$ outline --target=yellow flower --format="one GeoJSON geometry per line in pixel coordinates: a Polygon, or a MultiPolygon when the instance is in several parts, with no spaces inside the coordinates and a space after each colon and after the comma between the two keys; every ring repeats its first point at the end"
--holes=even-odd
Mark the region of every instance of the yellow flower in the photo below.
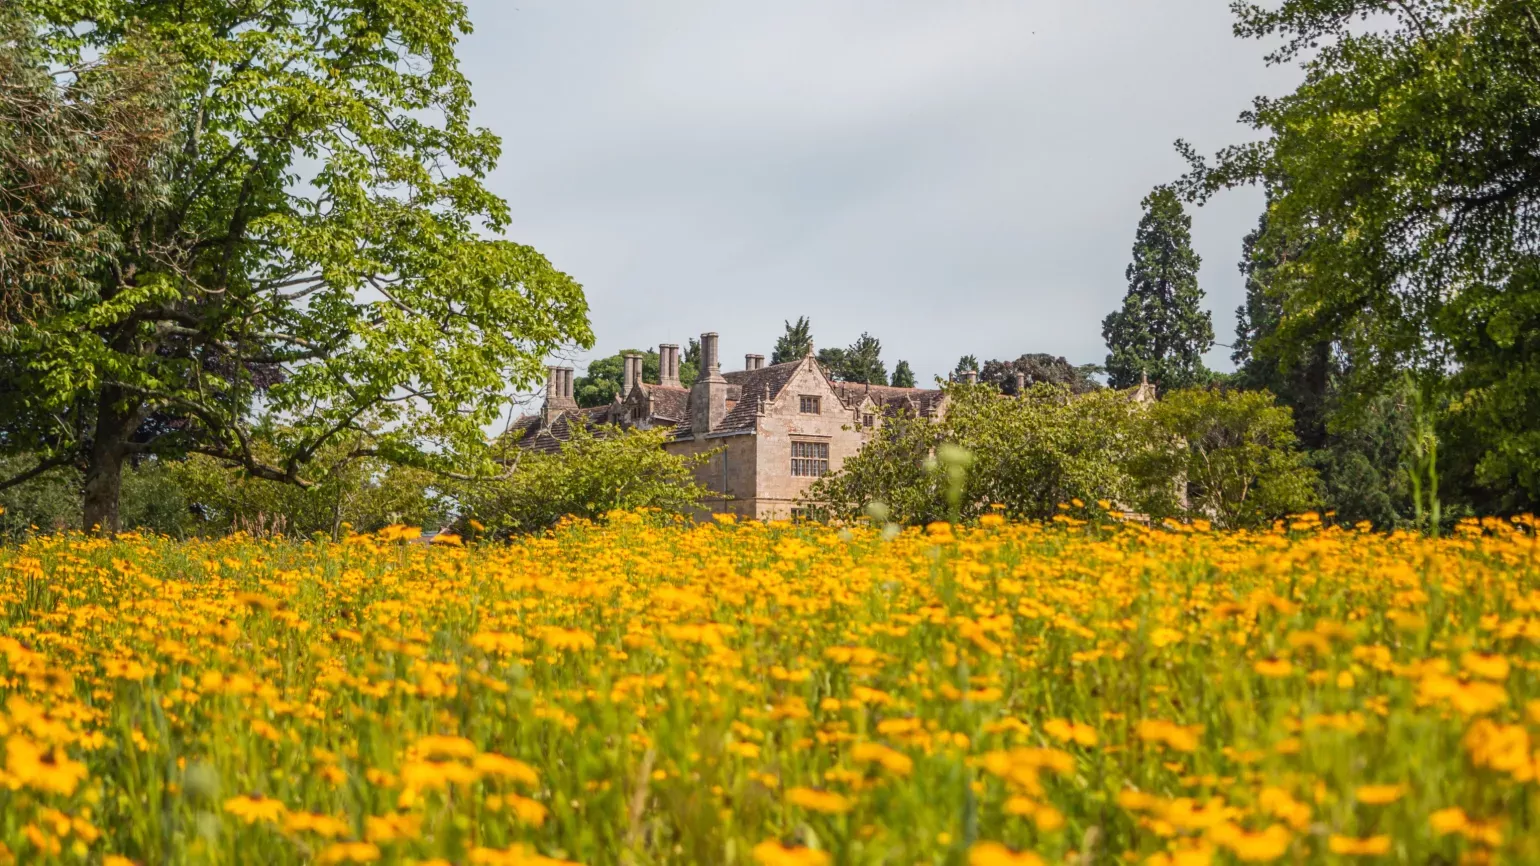
{"type": "Polygon", "coordinates": [[[57,746],[44,748],[22,735],[14,734],[6,740],[6,771],[20,783],[36,790],[68,796],[73,794],[78,785],[88,774],[86,766],[69,758],[57,746]]]}
{"type": "Polygon", "coordinates": [[[249,825],[259,822],[270,823],[277,823],[284,817],[287,811],[281,801],[258,794],[249,794],[227,799],[223,805],[224,811],[230,813],[249,825]]]}
{"type": "Polygon", "coordinates": [[[380,859],[381,851],[376,845],[366,842],[343,842],[331,844],[321,851],[316,861],[321,864],[364,863],[372,862],[380,859]]]}
{"type": "Polygon", "coordinates": [[[494,753],[484,753],[476,755],[472,762],[473,769],[484,775],[506,778],[518,783],[530,786],[538,785],[539,777],[535,770],[523,762],[494,753]]]}
{"type": "Polygon", "coordinates": [[[1245,830],[1233,824],[1227,823],[1213,827],[1209,832],[1210,838],[1216,843],[1233,851],[1237,859],[1246,862],[1270,862],[1283,856],[1292,842],[1292,835],[1283,824],[1274,824],[1259,832],[1245,830]]]}
{"type": "Polygon", "coordinates": [[[1445,835],[1463,830],[1468,825],[1469,821],[1464,811],[1456,807],[1451,807],[1433,812],[1430,816],[1430,824],[1435,833],[1439,835],[1445,835]]]}
{"type": "Polygon", "coordinates": [[[860,763],[876,763],[895,775],[908,776],[913,768],[913,761],[906,755],[881,744],[866,742],[854,744],[851,751],[851,758],[860,763]]]}
{"type": "Polygon", "coordinates": [[[1281,678],[1289,676],[1293,671],[1293,665],[1287,658],[1275,657],[1268,658],[1256,661],[1253,665],[1253,669],[1262,676],[1273,678],[1281,678]]]}
{"type": "Polygon", "coordinates": [[[1358,787],[1355,792],[1355,798],[1361,803],[1369,805],[1382,805],[1394,802],[1402,797],[1406,792],[1406,786],[1397,784],[1398,785],[1375,784],[1358,787]]]}
{"type": "Polygon", "coordinates": [[[556,627],[548,627],[541,632],[542,641],[549,647],[555,650],[572,650],[579,651],[593,649],[596,645],[594,638],[582,630],[556,627]]]}
{"type": "Polygon", "coordinates": [[[292,833],[303,832],[312,832],[327,838],[337,838],[351,834],[351,827],[347,822],[329,815],[307,812],[290,812],[284,819],[285,830],[292,833]]]}
{"type": "Polygon", "coordinates": [[[1004,845],[997,842],[986,841],[974,844],[968,851],[968,866],[1044,866],[1044,861],[1037,854],[1025,851],[1021,852],[1013,851],[1004,845]]]}
{"type": "Polygon", "coordinates": [[[1364,838],[1351,837],[1333,834],[1328,838],[1328,846],[1331,853],[1350,856],[1378,856],[1389,852],[1391,845],[1391,838],[1387,835],[1377,835],[1364,838]]]}
{"type": "Polygon", "coordinates": [[[855,803],[838,793],[802,787],[793,787],[786,790],[786,797],[789,802],[811,811],[827,814],[842,814],[851,810],[855,803]]]}
{"type": "Polygon", "coordinates": [[[1089,725],[1057,718],[1045,721],[1042,726],[1043,730],[1055,739],[1065,742],[1072,741],[1082,746],[1089,747],[1095,746],[1098,741],[1097,731],[1089,725]]]}
{"type": "Polygon", "coordinates": [[[752,855],[755,861],[763,866],[828,866],[831,862],[829,855],[822,851],[799,846],[786,846],[775,840],[766,840],[752,848],[752,855]]]}
{"type": "Polygon", "coordinates": [[[1501,654],[1491,654],[1472,652],[1467,652],[1462,656],[1461,665],[1471,675],[1485,679],[1497,681],[1502,681],[1508,678],[1510,670],[1509,660],[1501,654]]]}

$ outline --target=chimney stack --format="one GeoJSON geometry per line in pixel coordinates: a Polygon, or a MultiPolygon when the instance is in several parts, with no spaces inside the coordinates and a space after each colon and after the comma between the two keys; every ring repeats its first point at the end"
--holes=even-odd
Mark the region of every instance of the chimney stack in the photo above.
{"type": "Polygon", "coordinates": [[[971,385],[977,384],[978,378],[978,372],[975,370],[968,370],[965,374],[966,382],[971,385]]]}
{"type": "Polygon", "coordinates": [[[747,354],[745,357],[745,369],[751,371],[760,369],[764,367],[765,356],[758,354],[747,354]]]}
{"type": "Polygon", "coordinates": [[[548,373],[545,404],[542,410],[542,419],[545,424],[551,423],[561,411],[578,408],[573,397],[574,386],[573,367],[548,366],[548,373]]]}
{"type": "Polygon", "coordinates": [[[726,400],[727,382],[721,375],[718,351],[718,335],[714,332],[706,332],[700,336],[701,356],[701,373],[691,390],[689,400],[692,431],[697,435],[708,433],[718,428],[726,414],[726,400]]]}
{"type": "Polygon", "coordinates": [[[1018,369],[1015,373],[1015,386],[1017,395],[1023,395],[1026,389],[1026,374],[1018,369]]]}
{"type": "Polygon", "coordinates": [[[642,356],[635,352],[628,352],[623,357],[624,366],[623,373],[623,382],[621,394],[622,399],[627,397],[636,386],[640,383],[641,377],[642,356]]]}
{"type": "Polygon", "coordinates": [[[660,386],[677,388],[682,387],[679,378],[679,344],[659,344],[660,364],[660,386]]]}

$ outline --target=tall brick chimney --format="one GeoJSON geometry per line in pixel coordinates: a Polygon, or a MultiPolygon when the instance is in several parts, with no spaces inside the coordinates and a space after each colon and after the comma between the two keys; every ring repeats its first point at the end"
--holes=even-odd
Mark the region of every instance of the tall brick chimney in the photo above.
{"type": "Polygon", "coordinates": [[[692,431],[696,434],[709,433],[718,428],[726,414],[726,400],[727,382],[721,375],[718,351],[718,335],[714,332],[706,332],[700,336],[701,356],[701,373],[691,390],[689,398],[692,431]]]}
{"type": "Polygon", "coordinates": [[[1018,396],[1024,394],[1026,387],[1026,374],[1018,369],[1015,373],[1015,383],[1016,393],[1018,396]]]}
{"type": "Polygon", "coordinates": [[[746,354],[745,359],[745,369],[749,371],[757,370],[764,367],[765,356],[760,354],[746,354]]]}
{"type": "Polygon", "coordinates": [[[660,364],[660,385],[675,388],[682,387],[679,377],[679,344],[659,344],[660,364]]]}
{"type": "Polygon", "coordinates": [[[968,370],[965,374],[966,382],[971,385],[973,384],[977,384],[978,378],[978,372],[975,370],[968,370]]]}

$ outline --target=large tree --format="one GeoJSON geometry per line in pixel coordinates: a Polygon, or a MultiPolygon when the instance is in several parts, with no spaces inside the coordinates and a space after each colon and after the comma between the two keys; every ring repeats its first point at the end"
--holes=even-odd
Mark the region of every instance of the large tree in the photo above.
{"type": "Polygon", "coordinates": [[[807,317],[799,317],[796,323],[785,321],[785,330],[782,336],[778,338],[773,349],[771,363],[778,364],[800,360],[810,354],[813,348],[810,321],[807,317]]]}
{"type": "Polygon", "coordinates": [[[1016,395],[1016,373],[1022,373],[1028,386],[1039,384],[1049,384],[1062,386],[1077,394],[1098,390],[1103,386],[1094,377],[1103,370],[1096,364],[1074,365],[1062,356],[1055,356],[1044,353],[1027,353],[1012,361],[992,359],[983,363],[980,373],[980,381],[996,385],[1007,395],[1016,395]]]}
{"type": "Polygon", "coordinates": [[[1190,220],[1173,188],[1159,187],[1143,200],[1144,214],[1137,229],[1132,261],[1126,271],[1128,288],[1120,308],[1107,316],[1103,324],[1103,336],[1110,351],[1105,364],[1111,388],[1134,387],[1145,376],[1161,390],[1193,386],[1208,377],[1201,357],[1215,342],[1210,314],[1201,308],[1203,294],[1196,281],[1200,258],[1191,247],[1190,220]]]}
{"type": "Polygon", "coordinates": [[[887,383],[887,374],[885,366],[881,359],[881,341],[864,332],[856,341],[846,348],[832,348],[820,350],[817,358],[829,372],[830,377],[838,381],[882,385],[887,383]]]}
{"type": "Polygon", "coordinates": [[[1415,370],[1421,391],[1443,395],[1454,434],[1469,441],[1460,451],[1481,467],[1471,477],[1496,491],[1493,508],[1527,508],[1540,501],[1540,458],[1533,433],[1540,410],[1540,315],[1534,276],[1540,256],[1540,17],[1529,0],[1284,0],[1268,6],[1238,2],[1236,34],[1275,43],[1269,64],[1300,64],[1305,80],[1283,98],[1261,98],[1243,118],[1263,134],[1260,140],[1223,149],[1208,163],[1182,144],[1194,164],[1187,190],[1198,197],[1238,184],[1263,184],[1271,192],[1267,223],[1257,245],[1265,252],[1296,250],[1274,273],[1280,305],[1278,327],[1258,348],[1277,357],[1302,350],[1325,333],[1344,341],[1353,354],[1347,409],[1358,412],[1402,385],[1402,370],[1415,370]]]}
{"type": "Polygon", "coordinates": [[[72,463],[84,468],[84,523],[115,530],[123,462],[138,455],[203,453],[265,479],[308,485],[307,466],[321,448],[345,435],[356,436],[355,455],[481,468],[482,427],[498,415],[507,391],[539,380],[544,354],[561,343],[591,343],[582,288],[533,249],[497,237],[509,220],[507,205],[481,183],[500,152],[498,137],[470,124],[471,92],[454,56],[455,44],[470,27],[465,8],[454,0],[187,0],[173,4],[111,0],[22,0],[38,23],[20,54],[29,68],[56,70],[65,100],[96,68],[140,56],[165,58],[173,132],[155,160],[153,194],[125,192],[120,183],[95,183],[80,202],[101,238],[95,260],[51,306],[15,323],[0,348],[0,450],[37,456],[35,471],[72,463]],[[251,423],[255,405],[287,421],[270,457],[252,448],[251,423]]]}
{"type": "Polygon", "coordinates": [[[916,386],[916,378],[909,363],[905,360],[899,360],[895,366],[889,383],[894,387],[912,388],[916,386]]]}

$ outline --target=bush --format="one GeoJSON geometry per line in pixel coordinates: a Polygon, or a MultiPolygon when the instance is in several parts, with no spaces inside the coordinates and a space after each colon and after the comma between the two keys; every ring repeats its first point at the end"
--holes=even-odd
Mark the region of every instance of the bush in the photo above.
{"type": "Polygon", "coordinates": [[[825,515],[843,518],[857,517],[873,503],[880,503],[894,522],[916,524],[952,517],[969,520],[1000,504],[1009,518],[1045,519],[1055,514],[1060,503],[1104,501],[1124,508],[1141,507],[1148,501],[1170,502],[1171,495],[1155,496],[1150,489],[1170,488],[1173,478],[1153,478],[1150,471],[1160,463],[1145,456],[1157,441],[1143,410],[1124,393],[1107,390],[1078,395],[1061,386],[1037,384],[1017,398],[1002,398],[992,387],[950,385],[946,414],[940,422],[905,416],[887,419],[873,441],[843,464],[841,472],[815,482],[808,496],[811,507],[825,515]],[[936,460],[947,453],[942,444],[956,446],[948,460],[936,460]],[[1136,464],[1146,470],[1142,475],[1130,471],[1136,464]]]}
{"type": "MultiPolygon", "coordinates": [[[[1298,447],[1291,411],[1278,405],[1270,392],[1208,389],[1188,389],[1169,392],[1149,410],[1155,429],[1181,445],[1174,453],[1175,469],[1185,477],[1186,515],[1206,518],[1225,528],[1259,527],[1290,514],[1305,511],[1317,504],[1317,474],[1298,447]]],[[[1170,478],[1172,467],[1165,458],[1157,458],[1151,475],[1156,478],[1170,478]]]]}
{"type": "Polygon", "coordinates": [[[698,508],[705,491],[695,480],[694,471],[710,454],[688,457],[667,453],[663,447],[668,430],[623,430],[612,426],[592,432],[574,425],[571,438],[555,453],[516,450],[510,443],[505,457],[510,469],[502,478],[459,485],[454,493],[461,502],[464,524],[474,518],[492,534],[542,531],[554,526],[565,516],[596,518],[615,509],[655,508],[664,513],[683,514],[698,508]]]}

